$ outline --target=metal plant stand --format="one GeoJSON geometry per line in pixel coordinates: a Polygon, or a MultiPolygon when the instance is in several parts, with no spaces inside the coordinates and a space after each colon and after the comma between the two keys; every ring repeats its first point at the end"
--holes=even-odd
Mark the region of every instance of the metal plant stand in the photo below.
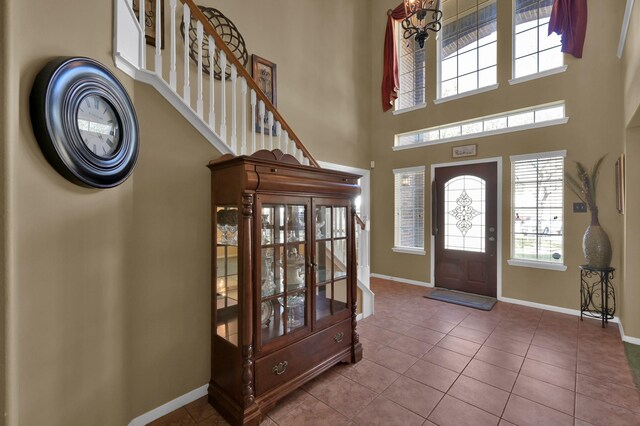
{"type": "Polygon", "coordinates": [[[603,329],[607,323],[609,319],[613,319],[615,312],[615,290],[611,282],[614,277],[615,268],[610,267],[604,268],[596,268],[585,265],[580,265],[581,275],[580,285],[581,297],[581,320],[585,316],[601,319],[603,329]]]}

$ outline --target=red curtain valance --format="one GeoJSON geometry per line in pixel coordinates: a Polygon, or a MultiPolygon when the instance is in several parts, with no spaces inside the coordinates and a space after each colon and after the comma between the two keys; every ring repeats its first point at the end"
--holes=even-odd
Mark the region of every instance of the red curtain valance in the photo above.
{"type": "Polygon", "coordinates": [[[399,87],[397,47],[395,32],[395,21],[405,19],[405,14],[404,3],[402,3],[392,10],[389,10],[385,35],[384,48],[383,81],[382,79],[382,105],[385,112],[392,108],[394,100],[397,99],[399,87]]]}
{"type": "Polygon", "coordinates": [[[554,0],[549,25],[549,34],[554,32],[562,36],[562,46],[561,51],[572,55],[577,58],[582,58],[583,47],[586,34],[587,16],[587,0],[554,0]]]}

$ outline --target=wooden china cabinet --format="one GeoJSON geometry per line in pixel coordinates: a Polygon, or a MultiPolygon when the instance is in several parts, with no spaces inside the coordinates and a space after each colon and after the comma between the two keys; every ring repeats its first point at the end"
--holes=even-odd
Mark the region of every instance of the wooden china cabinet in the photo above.
{"type": "Polygon", "coordinates": [[[214,233],[212,279],[212,375],[208,392],[208,401],[232,424],[257,424],[278,400],[339,362],[358,362],[363,356],[356,330],[356,296],[357,288],[354,228],[354,199],[360,192],[357,175],[300,165],[294,157],[275,150],[258,152],[251,156],[224,156],[208,164],[212,174],[212,228],[214,233]]]}

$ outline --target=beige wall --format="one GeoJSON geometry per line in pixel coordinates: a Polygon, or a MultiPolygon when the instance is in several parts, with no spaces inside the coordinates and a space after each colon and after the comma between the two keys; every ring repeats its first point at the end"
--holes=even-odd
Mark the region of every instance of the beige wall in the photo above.
{"type": "Polygon", "coordinates": [[[371,74],[366,65],[369,61],[370,22],[366,14],[363,19],[362,11],[368,11],[369,0],[324,0],[320,1],[270,0],[243,2],[235,0],[206,0],[198,3],[218,8],[235,23],[245,40],[248,51],[275,63],[277,67],[277,83],[278,109],[317,160],[363,168],[368,168],[370,144],[369,114],[371,74]]]}
{"type": "MultiPolygon", "coordinates": [[[[3,181],[7,188],[7,221],[3,229],[7,236],[7,296],[8,424],[78,425],[83,424],[121,425],[146,412],[209,382],[210,284],[210,181],[206,163],[220,155],[151,87],[136,82],[114,69],[133,99],[140,123],[141,147],[140,158],[133,176],[118,188],[96,191],[75,186],[58,175],[44,158],[32,133],[27,101],[35,75],[50,58],[60,55],[92,56],[114,70],[112,55],[113,1],[28,2],[8,0],[0,9],[9,13],[3,22],[2,59],[9,58],[2,85],[3,181]]],[[[345,2],[335,0],[324,2],[253,2],[252,13],[246,14],[246,3],[217,2],[215,6],[227,12],[242,31],[250,50],[278,64],[278,99],[281,112],[317,159],[356,166],[368,163],[370,74],[360,66],[369,55],[368,30],[371,21],[356,19],[364,0],[345,2]],[[292,9],[300,19],[286,19],[292,9]]]]}
{"type": "MultiPolygon", "coordinates": [[[[6,403],[6,314],[6,271],[5,262],[6,258],[5,253],[6,234],[5,217],[6,201],[5,197],[6,169],[4,161],[0,161],[0,174],[2,181],[0,188],[0,206],[2,214],[2,225],[0,228],[0,358],[0,413],[5,413],[6,403]]],[[[7,18],[7,5],[5,1],[0,4],[0,48],[0,68],[0,75],[7,76],[9,71],[7,67],[7,50],[5,49],[8,30],[6,16],[7,18]]],[[[8,122],[8,110],[4,101],[0,101],[0,159],[5,159],[7,154],[6,147],[9,134],[6,123],[8,122]]],[[[8,91],[8,80],[3,79],[0,85],[0,100],[6,99],[8,91]]],[[[0,416],[0,425],[4,425],[5,421],[4,416],[0,416]]]]}
{"type": "Polygon", "coordinates": [[[136,416],[207,383],[209,371],[209,250],[209,174],[205,164],[219,154],[150,87],[135,83],[116,70],[134,100],[140,121],[141,153],[134,175],[120,187],[108,190],[83,189],[66,181],[47,164],[32,134],[28,110],[28,97],[35,74],[54,55],[87,55],[112,67],[112,2],[75,2],[63,8],[50,2],[13,8],[10,23],[14,37],[10,55],[19,91],[12,101],[18,113],[15,138],[10,138],[11,188],[9,224],[12,230],[9,291],[10,375],[9,421],[13,424],[73,425],[78,424],[126,424],[136,416]],[[39,31],[21,31],[28,26],[39,31]]]}
{"type": "MultiPolygon", "coordinates": [[[[510,256],[511,181],[509,155],[567,149],[566,170],[573,170],[573,160],[591,164],[603,154],[608,154],[602,169],[599,185],[600,222],[610,236],[614,250],[612,265],[619,268],[621,263],[622,225],[615,208],[614,187],[614,163],[622,148],[622,89],[620,85],[621,67],[615,55],[624,6],[623,2],[606,3],[590,0],[589,5],[589,22],[583,60],[564,55],[568,69],[564,73],[511,86],[507,81],[511,76],[511,1],[498,2],[498,89],[493,91],[435,105],[436,45],[433,36],[427,41],[427,108],[394,116],[390,113],[382,113],[379,98],[372,101],[372,154],[377,166],[372,172],[373,199],[372,210],[372,272],[426,282],[431,282],[430,259],[430,197],[425,199],[426,256],[393,253],[393,169],[424,164],[430,181],[430,165],[454,161],[451,157],[451,146],[478,143],[478,158],[501,157],[503,162],[502,255],[502,296],[579,310],[578,265],[584,262],[581,250],[582,235],[589,222],[588,214],[571,214],[571,204],[578,199],[567,190],[565,198],[565,263],[568,267],[567,272],[561,272],[510,266],[505,262],[510,256]],[[565,99],[568,124],[395,152],[392,151],[394,134],[565,99]]],[[[387,10],[398,3],[394,0],[374,0],[373,5],[372,59],[371,66],[373,73],[371,91],[378,94],[381,80],[382,49],[387,10]]],[[[622,287],[622,280],[619,276],[615,284],[622,287]]]]}
{"type": "MultiPolygon", "coordinates": [[[[112,67],[112,2],[69,1],[65,3],[9,0],[1,4],[3,31],[0,41],[3,76],[1,103],[3,192],[5,281],[7,332],[7,423],[61,425],[90,424],[123,425],[135,417],[206,383],[209,377],[209,176],[205,163],[218,155],[152,88],[136,83],[116,70],[134,100],[141,126],[141,154],[134,176],[118,188],[100,191],[80,188],[64,180],[47,164],[34,138],[28,113],[28,95],[35,75],[48,59],[57,55],[87,55],[112,67]]],[[[391,253],[393,241],[392,168],[450,161],[450,144],[395,153],[390,150],[395,133],[566,98],[570,120],[567,125],[478,139],[479,157],[504,157],[503,296],[577,309],[577,265],[583,261],[579,246],[588,215],[566,214],[566,273],[506,266],[509,249],[509,155],[567,148],[569,159],[590,163],[604,153],[609,153],[600,183],[602,188],[613,188],[613,164],[622,147],[624,121],[635,101],[629,96],[623,110],[622,89],[616,82],[622,71],[615,55],[623,6],[590,1],[589,25],[584,60],[567,59],[567,73],[509,87],[510,19],[501,19],[499,90],[397,116],[380,113],[381,52],[387,8],[396,6],[397,0],[264,1],[242,2],[222,0],[215,3],[242,31],[250,51],[278,64],[278,108],[317,159],[361,167],[376,159],[373,180],[372,264],[374,272],[429,282],[429,258],[391,253]],[[361,18],[364,6],[371,6],[371,20],[361,18]]],[[[610,235],[615,249],[613,266],[621,266],[622,225],[616,213],[612,190],[600,190],[601,222],[610,235]]],[[[640,158],[638,134],[630,131],[626,149],[629,160],[640,158]]],[[[624,315],[632,311],[640,293],[622,287],[622,278],[616,278],[626,295],[624,315]]],[[[434,40],[428,46],[428,74],[435,74],[434,40]]],[[[627,242],[627,259],[637,257],[640,247],[627,242]]],[[[509,15],[508,2],[499,2],[501,16],[509,15]]],[[[640,336],[640,329],[625,321],[625,327],[640,336]]],[[[435,89],[431,83],[427,99],[435,98],[435,89]]],[[[566,211],[575,199],[567,194],[566,211]]],[[[638,201],[629,196],[629,210],[638,201]]],[[[640,324],[637,318],[629,316],[630,323],[640,324]]],[[[629,182],[640,180],[630,172],[629,182]]]]}
{"type": "Polygon", "coordinates": [[[626,129],[625,136],[626,174],[626,209],[624,225],[625,242],[624,276],[625,285],[622,297],[623,309],[623,322],[625,334],[636,337],[640,337],[640,311],[637,306],[640,299],[640,266],[638,262],[640,255],[640,227],[637,220],[637,213],[640,206],[640,196],[636,188],[640,183],[640,170],[635,166],[640,160],[640,5],[635,4],[624,50],[623,63],[623,70],[625,119],[624,124],[626,129]]]}

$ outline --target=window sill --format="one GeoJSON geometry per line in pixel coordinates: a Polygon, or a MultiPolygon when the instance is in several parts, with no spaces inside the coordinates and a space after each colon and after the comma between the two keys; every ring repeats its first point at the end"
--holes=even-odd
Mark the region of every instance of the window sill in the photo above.
{"type": "Polygon", "coordinates": [[[567,271],[567,266],[563,264],[559,264],[547,262],[530,261],[517,259],[510,259],[506,262],[511,266],[516,266],[533,268],[550,270],[561,271],[567,271]]]}
{"type": "Polygon", "coordinates": [[[563,66],[541,72],[524,76],[522,77],[510,79],[508,84],[513,85],[545,77],[565,72],[567,69],[567,65],[563,66]]]}
{"type": "Polygon", "coordinates": [[[426,255],[426,251],[422,249],[415,248],[401,247],[394,247],[393,246],[392,251],[398,253],[410,254],[419,255],[426,255]]]}
{"type": "Polygon", "coordinates": [[[397,115],[400,114],[417,110],[426,107],[426,102],[423,102],[423,103],[415,105],[411,107],[401,109],[397,110],[393,110],[393,115],[397,115]]]}
{"type": "Polygon", "coordinates": [[[436,99],[434,102],[435,104],[439,104],[467,97],[494,90],[498,89],[499,84],[496,84],[488,86],[482,88],[458,94],[436,99]]]}

